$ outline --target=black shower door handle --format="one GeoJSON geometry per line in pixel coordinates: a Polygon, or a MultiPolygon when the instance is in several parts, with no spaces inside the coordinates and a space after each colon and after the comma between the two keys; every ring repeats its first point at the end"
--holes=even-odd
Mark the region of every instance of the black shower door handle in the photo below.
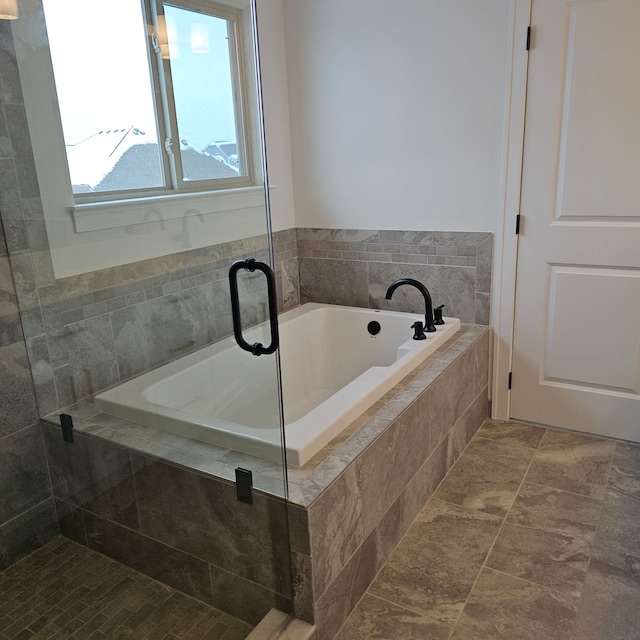
{"type": "Polygon", "coordinates": [[[256,356],[271,354],[277,350],[279,342],[277,311],[277,304],[274,273],[267,264],[249,258],[249,259],[234,261],[229,270],[229,278],[233,325],[234,334],[236,341],[240,347],[256,356]],[[242,329],[238,289],[237,274],[242,269],[251,272],[258,270],[265,274],[267,285],[271,342],[266,348],[260,343],[249,344],[242,335],[242,329]]]}

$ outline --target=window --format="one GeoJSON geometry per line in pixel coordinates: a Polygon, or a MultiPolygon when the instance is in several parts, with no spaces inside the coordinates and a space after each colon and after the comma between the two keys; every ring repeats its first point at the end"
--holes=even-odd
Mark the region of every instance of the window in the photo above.
{"type": "Polygon", "coordinates": [[[23,0],[20,18],[11,24],[54,273],[59,278],[230,241],[246,236],[247,230],[263,228],[265,216],[265,188],[261,166],[260,109],[257,88],[251,0],[23,0]]]}
{"type": "Polygon", "coordinates": [[[155,1],[111,0],[107,3],[82,0],[43,0],[48,37],[71,186],[75,204],[110,201],[146,196],[216,190],[250,186],[254,181],[251,150],[246,141],[249,128],[246,118],[242,56],[242,11],[206,0],[155,1]]]}

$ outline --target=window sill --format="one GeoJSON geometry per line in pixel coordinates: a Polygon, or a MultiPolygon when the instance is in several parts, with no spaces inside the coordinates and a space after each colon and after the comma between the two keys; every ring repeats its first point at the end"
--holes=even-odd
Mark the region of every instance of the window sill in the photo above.
{"type": "Polygon", "coordinates": [[[185,219],[192,215],[201,216],[263,206],[265,205],[264,188],[260,186],[226,190],[162,195],[117,201],[79,204],[68,208],[73,220],[76,233],[81,233],[141,224],[158,223],[164,224],[166,220],[185,219]]]}

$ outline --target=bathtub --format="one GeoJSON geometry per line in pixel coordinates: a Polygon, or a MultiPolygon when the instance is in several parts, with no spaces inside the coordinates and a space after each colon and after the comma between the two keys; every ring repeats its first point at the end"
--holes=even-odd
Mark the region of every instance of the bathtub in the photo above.
{"type": "MultiPolygon", "coordinates": [[[[427,357],[457,332],[460,326],[459,320],[450,318],[425,340],[413,340],[412,324],[423,315],[309,303],[279,316],[281,365],[287,463],[292,466],[301,466],[427,357]],[[379,324],[379,332],[374,334],[368,329],[371,322],[379,324]]],[[[282,458],[279,402],[275,358],[271,356],[254,356],[238,348],[230,337],[95,395],[95,405],[98,410],[186,437],[280,462],[282,458]]],[[[244,331],[247,342],[269,342],[266,325],[244,331]]]]}

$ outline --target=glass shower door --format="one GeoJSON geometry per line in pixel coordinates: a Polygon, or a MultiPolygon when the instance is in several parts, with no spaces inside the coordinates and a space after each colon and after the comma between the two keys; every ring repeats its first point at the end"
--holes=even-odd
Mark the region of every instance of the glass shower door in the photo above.
{"type": "Polygon", "coordinates": [[[7,229],[20,220],[30,233],[7,235],[40,414],[46,422],[45,438],[62,534],[204,600],[252,625],[270,607],[291,602],[282,411],[280,393],[273,263],[252,10],[251,4],[178,0],[174,2],[115,0],[93,17],[86,12],[97,5],[81,0],[20,0],[20,18],[1,31],[3,53],[16,51],[11,95],[0,96],[15,145],[16,189],[1,213],[7,229]]]}

